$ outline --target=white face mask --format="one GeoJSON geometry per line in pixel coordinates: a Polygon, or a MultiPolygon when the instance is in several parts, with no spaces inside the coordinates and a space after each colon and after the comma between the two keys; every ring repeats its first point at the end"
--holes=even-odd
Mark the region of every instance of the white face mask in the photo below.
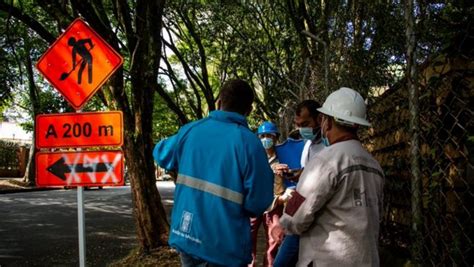
{"type": "Polygon", "coordinates": [[[272,138],[264,137],[266,138],[261,138],[261,140],[262,144],[265,149],[269,149],[274,146],[273,142],[273,139],[272,138]]]}

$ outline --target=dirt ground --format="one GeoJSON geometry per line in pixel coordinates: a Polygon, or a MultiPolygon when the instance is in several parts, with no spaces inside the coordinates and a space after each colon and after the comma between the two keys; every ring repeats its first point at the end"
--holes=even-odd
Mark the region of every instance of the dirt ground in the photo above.
{"type": "Polygon", "coordinates": [[[20,191],[29,188],[29,187],[26,183],[22,182],[22,178],[12,178],[10,179],[0,179],[0,192],[5,191],[18,190],[20,191]]]}
{"type": "Polygon", "coordinates": [[[138,252],[138,249],[131,252],[128,256],[109,265],[109,267],[134,266],[152,267],[153,266],[165,267],[172,266],[180,266],[180,262],[178,254],[175,250],[169,247],[164,247],[153,251],[148,255],[144,255],[138,252]]]}

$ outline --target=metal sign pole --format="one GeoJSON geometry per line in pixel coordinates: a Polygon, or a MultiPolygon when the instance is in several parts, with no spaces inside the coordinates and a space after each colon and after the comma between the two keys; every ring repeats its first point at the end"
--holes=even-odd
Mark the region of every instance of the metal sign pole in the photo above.
{"type": "MultiPolygon", "coordinates": [[[[85,267],[86,258],[85,231],[85,224],[84,201],[84,190],[83,186],[78,186],[77,189],[77,200],[78,222],[78,226],[79,248],[79,259],[80,267],[85,267]]],[[[76,110],[76,113],[80,113],[83,111],[79,110],[76,110]]],[[[81,151],[81,147],[76,150],[81,151]]]]}
{"type": "Polygon", "coordinates": [[[78,219],[78,225],[79,247],[79,257],[80,267],[85,267],[85,257],[86,259],[85,250],[85,223],[84,206],[83,191],[84,191],[82,186],[78,186],[77,189],[77,197],[78,219]]]}

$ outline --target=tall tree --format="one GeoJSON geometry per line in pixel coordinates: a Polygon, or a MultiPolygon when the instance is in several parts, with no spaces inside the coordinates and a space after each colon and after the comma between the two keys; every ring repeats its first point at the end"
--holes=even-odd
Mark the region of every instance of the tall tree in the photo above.
{"type": "Polygon", "coordinates": [[[45,41],[49,43],[53,42],[57,33],[63,29],[77,16],[81,16],[115,49],[121,52],[126,57],[126,63],[124,69],[119,69],[102,89],[104,104],[113,109],[120,109],[124,115],[125,140],[123,148],[125,152],[126,163],[131,179],[131,183],[137,232],[141,247],[144,252],[167,244],[169,225],[155,183],[155,169],[152,157],[153,142],[152,135],[152,120],[154,101],[154,95],[157,91],[161,95],[164,91],[157,79],[158,72],[161,55],[161,19],[165,1],[160,0],[148,1],[139,1],[135,3],[119,0],[107,2],[73,0],[67,3],[62,1],[37,1],[36,3],[42,8],[41,12],[31,12],[31,8],[22,5],[23,1],[12,2],[0,1],[0,10],[16,18],[26,25],[45,41]]]}

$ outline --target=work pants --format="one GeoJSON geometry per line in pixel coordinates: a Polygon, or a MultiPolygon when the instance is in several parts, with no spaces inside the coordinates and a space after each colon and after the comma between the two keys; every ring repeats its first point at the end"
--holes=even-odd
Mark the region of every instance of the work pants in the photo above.
{"type": "Polygon", "coordinates": [[[273,266],[273,262],[278,251],[278,248],[282,241],[284,233],[282,228],[279,223],[279,219],[282,214],[283,210],[283,206],[279,206],[271,211],[264,213],[261,217],[251,218],[252,251],[252,262],[248,267],[255,267],[256,265],[257,239],[259,227],[262,223],[265,231],[266,249],[263,260],[263,266],[273,266]]]}

